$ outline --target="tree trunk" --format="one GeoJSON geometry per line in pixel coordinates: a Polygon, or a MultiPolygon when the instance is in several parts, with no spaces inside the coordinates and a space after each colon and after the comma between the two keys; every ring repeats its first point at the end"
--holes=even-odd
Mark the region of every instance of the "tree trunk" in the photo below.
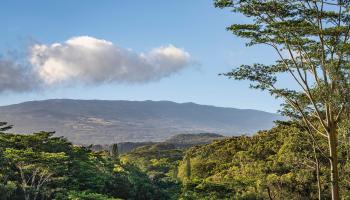
{"type": "Polygon", "coordinates": [[[336,128],[333,126],[330,131],[329,134],[329,140],[328,138],[329,144],[329,152],[330,156],[329,161],[330,159],[331,177],[331,183],[332,189],[331,187],[332,193],[332,200],[340,200],[339,187],[339,183],[338,185],[339,179],[338,168],[337,147],[337,143],[336,128]]]}
{"type": "Polygon", "coordinates": [[[25,200],[30,200],[30,195],[28,194],[23,195],[25,196],[25,200]]]}
{"type": "Polygon", "coordinates": [[[270,200],[273,200],[270,189],[271,188],[267,187],[268,195],[270,200]]]}
{"type": "Polygon", "coordinates": [[[317,178],[318,194],[318,199],[321,200],[321,188],[320,173],[320,168],[318,159],[316,159],[316,174],[317,178]]]}
{"type": "Polygon", "coordinates": [[[316,151],[315,145],[313,142],[313,145],[312,145],[315,159],[316,169],[317,186],[318,188],[318,199],[321,200],[321,187],[320,172],[320,166],[316,151]]]}

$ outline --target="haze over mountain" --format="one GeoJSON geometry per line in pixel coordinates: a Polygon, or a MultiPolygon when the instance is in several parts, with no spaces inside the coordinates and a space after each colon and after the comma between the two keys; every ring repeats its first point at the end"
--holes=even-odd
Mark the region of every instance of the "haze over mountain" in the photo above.
{"type": "Polygon", "coordinates": [[[56,135],[65,136],[74,143],[83,144],[108,144],[118,142],[123,142],[162,141],[174,135],[181,133],[196,133],[205,132],[216,133],[227,135],[252,134],[259,130],[272,128],[274,120],[282,119],[282,117],[276,114],[256,110],[228,108],[200,105],[193,103],[176,103],[168,101],[118,101],[96,100],[81,100],[55,99],[54,100],[34,101],[0,107],[0,121],[6,121],[14,125],[13,132],[25,133],[29,133],[43,130],[48,131],[56,131],[56,135]]]}

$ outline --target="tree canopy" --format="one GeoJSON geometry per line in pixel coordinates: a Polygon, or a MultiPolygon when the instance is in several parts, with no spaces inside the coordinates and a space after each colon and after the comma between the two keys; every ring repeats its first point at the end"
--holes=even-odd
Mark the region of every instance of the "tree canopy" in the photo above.
{"type": "Polygon", "coordinates": [[[280,0],[267,1],[263,0],[216,0],[215,5],[220,8],[229,8],[234,12],[240,13],[249,18],[249,22],[244,24],[236,23],[226,28],[236,36],[248,39],[247,46],[258,45],[269,45],[275,52],[278,57],[272,65],[257,63],[250,65],[243,65],[224,75],[237,80],[248,80],[252,82],[250,86],[256,89],[266,90],[278,98],[283,98],[284,102],[282,113],[298,120],[306,126],[310,134],[317,133],[329,141],[329,154],[333,199],[340,199],[338,180],[338,173],[337,142],[339,123],[344,120],[349,113],[350,103],[350,44],[349,40],[350,34],[350,1],[344,0],[294,0],[290,1],[280,0]],[[286,88],[278,84],[283,74],[287,74],[295,84],[286,88]]]}

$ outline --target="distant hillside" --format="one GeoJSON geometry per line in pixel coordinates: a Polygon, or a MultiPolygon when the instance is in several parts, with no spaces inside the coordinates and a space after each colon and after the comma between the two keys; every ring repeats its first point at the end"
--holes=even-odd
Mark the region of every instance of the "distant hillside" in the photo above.
{"type": "MultiPolygon", "coordinates": [[[[171,137],[163,142],[127,142],[117,143],[118,145],[118,152],[121,154],[127,153],[132,151],[140,147],[150,147],[155,146],[160,147],[163,145],[167,146],[171,145],[175,148],[188,148],[196,145],[209,144],[214,140],[223,139],[227,138],[223,136],[218,134],[210,133],[200,133],[198,134],[179,134],[171,137]]],[[[106,145],[96,144],[91,146],[92,151],[108,151],[110,150],[112,145],[106,145]]]]}
{"type": "MultiPolygon", "coordinates": [[[[135,149],[139,147],[155,145],[156,144],[158,144],[158,142],[123,142],[121,143],[117,143],[118,145],[118,151],[120,154],[127,153],[134,150],[135,149]]],[[[94,151],[108,151],[111,149],[112,145],[111,143],[111,145],[105,144],[107,145],[96,144],[94,145],[92,145],[91,148],[94,151]]]]}
{"type": "Polygon", "coordinates": [[[225,135],[236,135],[246,133],[253,133],[258,130],[272,128],[274,120],[281,119],[279,115],[256,110],[252,110],[228,108],[200,105],[192,103],[177,103],[166,101],[115,101],[93,100],[70,100],[63,99],[55,100],[35,101],[0,107],[0,121],[7,121],[11,124],[15,124],[14,131],[21,133],[29,133],[42,130],[51,131],[56,131],[57,136],[65,136],[70,140],[79,144],[109,144],[119,142],[129,142],[162,141],[178,133],[190,133],[213,132],[225,135]]]}
{"type": "Polygon", "coordinates": [[[220,139],[224,139],[225,137],[221,135],[212,133],[201,133],[197,134],[179,134],[174,136],[164,141],[167,143],[173,144],[177,147],[181,148],[195,146],[193,145],[207,144],[213,141],[214,140],[220,139]]]}

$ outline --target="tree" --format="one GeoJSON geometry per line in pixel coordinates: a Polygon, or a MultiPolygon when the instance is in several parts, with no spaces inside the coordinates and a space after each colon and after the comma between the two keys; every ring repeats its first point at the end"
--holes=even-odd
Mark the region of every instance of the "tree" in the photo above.
{"type": "Polygon", "coordinates": [[[251,87],[257,89],[266,90],[278,98],[284,98],[283,113],[303,123],[312,132],[316,132],[324,137],[328,142],[331,180],[332,187],[331,191],[333,200],[340,200],[337,148],[338,126],[344,118],[344,114],[349,112],[350,78],[350,1],[346,0],[271,0],[215,0],[215,6],[222,8],[229,8],[252,19],[248,24],[234,24],[227,28],[237,36],[248,39],[247,46],[262,44],[270,46],[277,54],[278,58],[273,65],[258,64],[248,65],[243,65],[224,75],[237,80],[248,80],[252,82],[251,87]],[[293,85],[288,88],[279,87],[278,81],[282,78],[281,74],[288,74],[298,88],[293,85]]]}
{"type": "Polygon", "coordinates": [[[10,129],[12,129],[13,126],[12,125],[8,125],[8,123],[6,122],[0,122],[0,132],[4,132],[10,129]]]}
{"type": "Polygon", "coordinates": [[[185,177],[188,178],[186,179],[190,181],[191,179],[191,159],[190,155],[186,155],[185,158],[186,163],[185,168],[185,177]]]}
{"type": "Polygon", "coordinates": [[[20,150],[8,148],[4,152],[4,157],[9,160],[9,162],[13,164],[18,171],[19,176],[21,181],[20,186],[22,188],[24,195],[24,199],[29,200],[29,199],[36,200],[38,196],[47,183],[55,179],[60,172],[60,171],[64,170],[65,164],[67,157],[64,153],[55,153],[39,152],[35,152],[31,149],[20,150]]]}
{"type": "Polygon", "coordinates": [[[114,158],[118,158],[119,156],[118,148],[118,144],[116,143],[112,145],[111,144],[110,151],[110,156],[114,158]]]}
{"type": "Polygon", "coordinates": [[[83,192],[71,191],[70,193],[69,191],[68,199],[71,200],[119,200],[116,198],[111,198],[105,195],[100,194],[96,193],[92,193],[84,191],[83,192]]]}

